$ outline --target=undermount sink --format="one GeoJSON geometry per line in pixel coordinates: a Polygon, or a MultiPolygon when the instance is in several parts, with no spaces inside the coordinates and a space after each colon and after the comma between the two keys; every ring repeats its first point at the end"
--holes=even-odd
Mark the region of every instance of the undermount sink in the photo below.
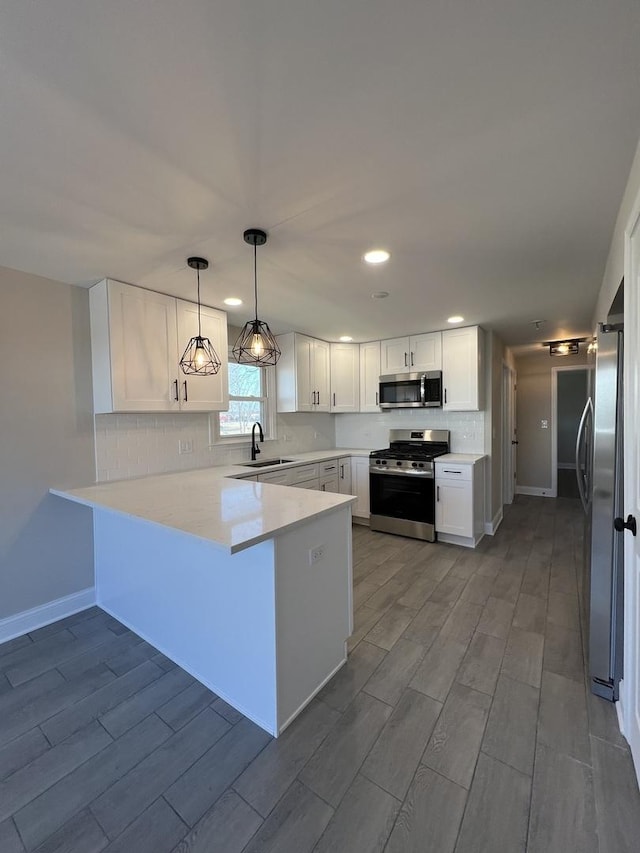
{"type": "Polygon", "coordinates": [[[293,462],[294,460],[285,459],[279,458],[274,459],[267,459],[259,461],[238,463],[245,467],[251,467],[258,468],[276,465],[286,463],[293,462]]]}

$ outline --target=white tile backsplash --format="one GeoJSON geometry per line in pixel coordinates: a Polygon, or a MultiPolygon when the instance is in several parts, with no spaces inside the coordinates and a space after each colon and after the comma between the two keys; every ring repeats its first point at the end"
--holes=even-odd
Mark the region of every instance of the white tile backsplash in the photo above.
{"type": "MultiPolygon", "coordinates": [[[[209,415],[205,413],[95,415],[96,479],[100,482],[212,466],[238,463],[250,459],[250,443],[210,446],[209,415]],[[179,441],[192,441],[193,453],[178,454],[179,441]]],[[[325,449],[336,446],[334,415],[297,413],[277,416],[277,439],[266,442],[262,449],[264,457],[269,457],[325,449]]]]}
{"type": "MultiPolygon", "coordinates": [[[[101,482],[190,469],[243,462],[250,458],[250,444],[210,446],[209,417],[206,413],[95,415],[96,480],[101,482]],[[193,453],[178,454],[179,441],[192,441],[193,453]]],[[[387,446],[389,428],[429,428],[450,430],[452,452],[484,453],[484,412],[447,412],[438,409],[426,410],[400,409],[377,414],[341,414],[337,415],[298,413],[277,415],[277,439],[266,442],[262,449],[264,457],[279,456],[335,447],[367,447],[374,449],[387,446]]]]}
{"type": "Polygon", "coordinates": [[[388,438],[389,430],[399,428],[446,429],[450,431],[451,452],[466,453],[484,453],[484,412],[451,412],[440,409],[396,409],[376,414],[342,414],[335,416],[336,445],[344,447],[370,447],[374,449],[388,446],[388,438]]]}

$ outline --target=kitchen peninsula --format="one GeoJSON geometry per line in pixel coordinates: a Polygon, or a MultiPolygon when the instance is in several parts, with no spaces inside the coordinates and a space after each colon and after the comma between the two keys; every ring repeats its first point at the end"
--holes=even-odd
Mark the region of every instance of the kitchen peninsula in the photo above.
{"type": "Polygon", "coordinates": [[[98,605],[140,635],[247,717],[277,737],[346,660],[346,641],[352,629],[351,496],[234,479],[239,469],[208,468],[66,490],[50,489],[55,496],[93,507],[96,599],[98,605]]]}

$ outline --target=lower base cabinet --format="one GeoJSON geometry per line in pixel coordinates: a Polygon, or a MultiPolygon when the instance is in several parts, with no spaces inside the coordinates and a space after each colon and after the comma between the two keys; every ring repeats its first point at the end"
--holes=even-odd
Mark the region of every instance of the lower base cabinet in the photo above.
{"type": "Polygon", "coordinates": [[[364,519],[369,519],[370,515],[369,474],[369,456],[365,457],[352,457],[351,462],[351,493],[357,497],[357,500],[353,507],[352,511],[353,517],[364,519]]]}
{"type": "Polygon", "coordinates": [[[468,461],[435,461],[436,502],[435,507],[435,528],[439,540],[468,547],[475,547],[484,534],[484,456],[470,456],[468,461]]]}

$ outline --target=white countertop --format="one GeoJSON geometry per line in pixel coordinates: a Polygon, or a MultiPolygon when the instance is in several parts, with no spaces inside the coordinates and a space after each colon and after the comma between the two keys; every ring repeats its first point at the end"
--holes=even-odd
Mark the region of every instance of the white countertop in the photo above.
{"type": "Polygon", "coordinates": [[[109,510],[152,523],[175,529],[219,545],[231,554],[271,538],[308,520],[354,503],[356,498],[352,496],[228,478],[230,470],[235,473],[236,466],[223,466],[112,482],[74,489],[50,489],[51,493],[87,506],[109,510]]]}
{"type": "MultiPolygon", "coordinates": [[[[283,452],[280,457],[291,461],[277,465],[252,468],[250,463],[243,465],[242,463],[229,466],[219,466],[212,470],[224,472],[220,476],[231,477],[244,477],[261,473],[290,468],[302,464],[309,464],[349,456],[356,456],[369,457],[372,449],[354,448],[333,448],[333,449],[290,454],[283,452]]],[[[261,454],[256,458],[258,462],[267,461],[271,455],[262,447],[261,454]]]]}
{"type": "Polygon", "coordinates": [[[485,458],[484,454],[449,453],[437,457],[435,460],[436,464],[443,463],[463,465],[466,464],[468,465],[473,464],[485,458]]]}

